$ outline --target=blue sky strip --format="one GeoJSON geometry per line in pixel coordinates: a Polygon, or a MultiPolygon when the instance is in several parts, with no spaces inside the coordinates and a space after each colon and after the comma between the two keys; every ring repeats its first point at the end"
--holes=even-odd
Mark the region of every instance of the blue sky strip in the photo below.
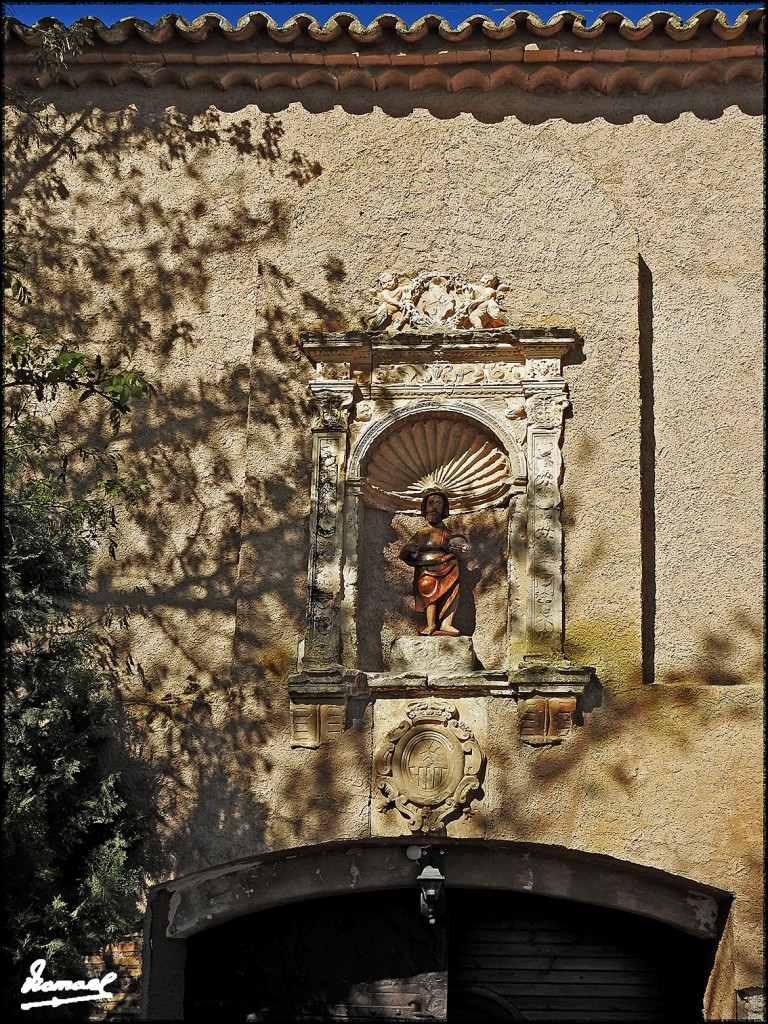
{"type": "Polygon", "coordinates": [[[168,0],[164,3],[141,4],[119,3],[86,4],[70,3],[4,3],[4,15],[12,16],[26,24],[32,24],[44,16],[54,17],[67,25],[87,15],[93,15],[109,26],[122,18],[134,16],[154,24],[165,13],[178,13],[189,21],[202,14],[214,12],[222,15],[233,25],[248,12],[262,10],[281,23],[295,13],[308,13],[324,24],[333,14],[343,11],[352,13],[367,24],[383,12],[399,14],[409,25],[426,13],[439,13],[454,27],[471,14],[485,14],[498,23],[508,14],[522,9],[532,11],[544,20],[564,9],[583,14],[590,24],[601,14],[608,10],[617,10],[636,23],[643,15],[660,10],[676,14],[685,19],[705,9],[723,10],[731,24],[742,11],[758,8],[762,5],[724,4],[707,6],[700,4],[642,4],[634,3],[609,5],[553,4],[523,4],[512,6],[495,3],[348,3],[343,0],[333,4],[292,2],[239,4],[210,2],[203,4],[178,3],[168,0]]]}

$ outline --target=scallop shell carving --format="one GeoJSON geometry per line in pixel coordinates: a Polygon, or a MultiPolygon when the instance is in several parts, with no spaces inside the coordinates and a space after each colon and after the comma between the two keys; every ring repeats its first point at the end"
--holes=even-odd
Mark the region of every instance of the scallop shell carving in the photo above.
{"type": "Polygon", "coordinates": [[[363,492],[370,504],[388,511],[419,512],[424,491],[438,487],[448,495],[452,514],[474,511],[502,503],[509,493],[512,479],[509,459],[493,437],[476,424],[456,419],[428,418],[405,424],[390,434],[378,445],[368,465],[363,492]]]}

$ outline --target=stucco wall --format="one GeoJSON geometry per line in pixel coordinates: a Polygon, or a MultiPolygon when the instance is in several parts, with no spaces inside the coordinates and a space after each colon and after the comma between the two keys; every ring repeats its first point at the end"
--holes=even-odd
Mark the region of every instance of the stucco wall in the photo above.
{"type": "MultiPolygon", "coordinates": [[[[367,308],[367,290],[382,269],[495,270],[511,287],[507,317],[516,326],[571,326],[584,338],[583,353],[564,368],[574,411],[564,427],[564,481],[566,653],[597,670],[602,698],[567,743],[544,751],[518,745],[513,702],[472,698],[463,709],[489,757],[485,796],[473,818],[450,826],[450,834],[553,843],[658,867],[737,893],[734,926],[738,988],[758,984],[761,791],[761,389],[762,129],[755,89],[702,87],[690,96],[527,98],[392,96],[381,109],[365,94],[305,90],[300,101],[274,90],[257,105],[252,93],[129,89],[57,95],[79,152],[72,162],[62,147],[26,148],[10,167],[11,217],[23,216],[40,263],[33,270],[41,308],[75,337],[112,352],[129,346],[158,388],[159,398],[136,412],[119,441],[130,465],[151,483],[147,502],[122,528],[120,557],[98,565],[96,598],[132,608],[128,627],[119,634],[127,709],[141,722],[143,755],[157,773],[161,824],[145,855],[150,882],[269,850],[346,838],[403,834],[400,818],[380,813],[371,794],[372,741],[398,708],[354,704],[344,736],[317,751],[290,749],[286,674],[293,670],[305,616],[311,438],[306,393],[311,368],[297,347],[299,330],[356,328],[367,308]]],[[[478,647],[492,624],[477,618],[478,647]]]]}

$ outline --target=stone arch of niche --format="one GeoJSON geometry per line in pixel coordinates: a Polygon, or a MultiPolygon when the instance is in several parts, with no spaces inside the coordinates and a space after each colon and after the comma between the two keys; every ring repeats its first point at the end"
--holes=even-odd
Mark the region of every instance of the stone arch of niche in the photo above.
{"type": "Polygon", "coordinates": [[[357,616],[359,589],[359,559],[365,531],[365,507],[373,507],[388,513],[418,514],[420,501],[414,497],[409,507],[395,497],[389,501],[385,495],[367,492],[365,484],[370,466],[384,443],[412,427],[437,425],[438,429],[458,425],[471,437],[473,427],[491,443],[495,443],[507,459],[505,481],[470,507],[463,507],[461,497],[454,497],[448,484],[427,482],[425,486],[443,486],[448,490],[453,515],[465,513],[465,517],[494,507],[507,509],[505,534],[502,545],[507,554],[506,585],[507,613],[505,649],[522,653],[525,637],[525,590],[526,560],[525,496],[527,480],[526,458],[523,447],[509,427],[510,421],[498,413],[469,402],[455,399],[422,399],[387,413],[378,421],[364,425],[351,451],[347,466],[345,519],[352,527],[345,536],[343,586],[340,620],[343,664],[356,665],[359,659],[357,616]]]}
{"type": "Polygon", "coordinates": [[[394,430],[409,420],[430,416],[457,416],[483,425],[505,448],[512,464],[512,476],[515,483],[524,483],[526,475],[525,456],[521,445],[509,428],[509,421],[504,421],[500,416],[467,401],[446,399],[441,401],[433,399],[422,399],[386,414],[379,422],[369,424],[359,437],[350,454],[348,474],[353,479],[362,475],[374,449],[394,430]]]}
{"type": "MultiPolygon", "coordinates": [[[[582,342],[571,329],[551,327],[544,329],[503,327],[472,330],[357,331],[334,334],[301,334],[301,348],[316,371],[308,386],[314,410],[306,633],[299,647],[297,671],[288,677],[294,746],[317,747],[344,733],[347,699],[412,695],[406,678],[361,667],[356,626],[360,581],[358,550],[365,512],[364,477],[371,454],[398,428],[421,417],[456,416],[479,425],[497,440],[511,462],[510,486],[502,501],[509,509],[507,541],[516,556],[508,565],[507,657],[503,671],[469,673],[450,684],[463,693],[507,695],[518,701],[520,740],[534,745],[561,741],[571,733],[578,706],[593,679],[593,669],[568,663],[563,654],[563,566],[560,481],[562,473],[561,442],[565,410],[570,403],[562,368],[563,356],[582,342]]],[[[428,677],[421,688],[431,689],[428,677]]]]}

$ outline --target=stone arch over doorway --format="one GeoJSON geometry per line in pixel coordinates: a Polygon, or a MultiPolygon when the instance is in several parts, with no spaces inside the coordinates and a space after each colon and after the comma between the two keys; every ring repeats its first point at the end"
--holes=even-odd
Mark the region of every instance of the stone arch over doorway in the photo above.
{"type": "MultiPolygon", "coordinates": [[[[728,894],[666,872],[596,854],[543,846],[444,840],[446,887],[523,891],[623,910],[662,922],[703,938],[714,938],[718,933],[720,915],[730,898],[728,894]]],[[[232,918],[282,904],[344,893],[406,888],[417,885],[418,866],[404,854],[411,841],[390,844],[322,846],[259,858],[246,864],[230,865],[218,871],[208,870],[167,887],[171,892],[167,926],[168,937],[183,938],[232,918]]]]}
{"type": "MultiPolygon", "coordinates": [[[[184,940],[207,930],[253,913],[325,897],[412,889],[414,914],[418,914],[418,865],[405,854],[407,842],[372,845],[337,844],[260,857],[246,863],[225,865],[167,885],[155,891],[148,915],[142,1003],[144,1016],[182,1019],[184,988],[184,940]]],[[[525,844],[453,842],[447,840],[439,844],[445,852],[445,892],[475,890],[527,893],[594,907],[602,907],[653,920],[715,945],[723,930],[731,899],[730,894],[676,875],[596,854],[525,844]]]]}

